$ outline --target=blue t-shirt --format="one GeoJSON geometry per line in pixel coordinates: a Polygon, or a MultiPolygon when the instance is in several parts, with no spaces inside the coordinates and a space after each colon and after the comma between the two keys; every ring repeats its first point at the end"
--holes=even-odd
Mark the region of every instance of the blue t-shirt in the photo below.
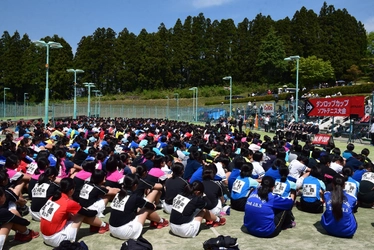
{"type": "Polygon", "coordinates": [[[294,202],[291,198],[285,198],[274,194],[270,192],[268,195],[268,201],[262,200],[260,198],[257,194],[258,189],[255,189],[250,195],[245,206],[244,225],[250,234],[259,237],[267,237],[271,236],[274,232],[276,227],[274,220],[275,211],[282,211],[291,210],[294,202]]]}
{"type": "Polygon", "coordinates": [[[240,177],[240,169],[236,168],[233,168],[233,169],[228,179],[228,188],[231,193],[232,187],[232,186],[234,182],[237,178],[239,175],[240,177]]]}
{"type": "Polygon", "coordinates": [[[278,169],[274,170],[273,168],[269,168],[265,173],[264,177],[265,176],[269,176],[273,178],[274,180],[274,181],[281,178],[281,174],[280,176],[279,171],[278,169]]]}
{"type": "Polygon", "coordinates": [[[361,169],[363,170],[356,170],[352,176],[353,179],[359,182],[361,181],[363,174],[367,172],[367,170],[365,169],[361,169]]]}
{"type": "Polygon", "coordinates": [[[187,160],[187,165],[186,165],[184,174],[183,178],[186,180],[189,180],[192,176],[195,171],[199,168],[201,167],[201,165],[198,161],[190,159],[187,160]]]}
{"type": "Polygon", "coordinates": [[[312,176],[309,176],[304,179],[302,187],[303,187],[302,193],[302,197],[304,201],[312,203],[318,200],[320,200],[320,191],[323,190],[323,191],[327,189],[326,188],[325,183],[320,180],[312,176]]]}
{"type": "Polygon", "coordinates": [[[349,175],[347,182],[346,180],[344,189],[346,193],[347,194],[353,196],[357,199],[358,192],[360,183],[355,180],[350,176],[349,175]]]}
{"type": "Polygon", "coordinates": [[[231,197],[233,200],[237,200],[246,197],[248,197],[250,193],[250,191],[258,187],[258,182],[250,177],[246,177],[242,178],[241,176],[238,176],[236,180],[234,182],[232,186],[231,197]]]}
{"type": "Polygon", "coordinates": [[[296,183],[288,180],[287,181],[287,178],[285,182],[281,182],[281,179],[277,179],[275,182],[275,187],[274,185],[273,193],[279,195],[283,197],[290,197],[291,191],[294,190],[296,191],[296,183]]]}
{"type": "MultiPolygon", "coordinates": [[[[202,166],[198,168],[193,174],[189,180],[189,183],[193,183],[194,181],[198,181],[202,182],[203,180],[202,176],[203,174],[203,168],[202,166]]],[[[220,181],[223,179],[220,176],[216,175],[215,174],[214,180],[216,181],[220,181]]]]}
{"type": "Polygon", "coordinates": [[[332,212],[331,192],[327,191],[324,195],[326,203],[326,208],[321,218],[321,222],[322,227],[326,230],[328,234],[338,237],[352,237],[357,229],[357,224],[356,220],[354,216],[353,209],[355,207],[357,200],[356,198],[347,194],[344,190],[344,197],[342,207],[343,212],[343,216],[340,220],[336,220],[332,212]]]}

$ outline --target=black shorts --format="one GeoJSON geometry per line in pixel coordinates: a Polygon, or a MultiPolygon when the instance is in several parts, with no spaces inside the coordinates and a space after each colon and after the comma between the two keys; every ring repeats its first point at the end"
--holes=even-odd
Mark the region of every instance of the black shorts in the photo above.
{"type": "Polygon", "coordinates": [[[323,203],[319,200],[314,201],[316,202],[307,202],[300,198],[300,202],[297,207],[299,209],[305,212],[314,213],[323,213],[323,203]]]}
{"type": "Polygon", "coordinates": [[[248,198],[246,197],[242,197],[244,198],[236,199],[237,200],[232,199],[230,200],[231,204],[230,204],[232,209],[233,209],[237,211],[245,211],[245,206],[248,198]]]}

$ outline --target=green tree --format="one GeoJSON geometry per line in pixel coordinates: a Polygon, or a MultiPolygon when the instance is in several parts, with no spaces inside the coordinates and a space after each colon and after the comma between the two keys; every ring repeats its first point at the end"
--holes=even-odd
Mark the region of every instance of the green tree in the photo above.
{"type": "MultiPolygon", "coordinates": [[[[320,82],[330,81],[328,80],[334,79],[334,70],[329,61],[325,61],[315,56],[311,56],[307,58],[300,58],[299,67],[299,77],[301,86],[312,88],[320,82]]],[[[296,72],[296,62],[292,70],[294,77],[296,72]]]]}
{"type": "Polygon", "coordinates": [[[362,72],[357,65],[351,65],[351,66],[348,70],[347,68],[347,72],[349,75],[351,80],[353,80],[356,84],[356,82],[362,74],[362,72]]]}
{"type": "Polygon", "coordinates": [[[368,57],[374,57],[374,32],[371,32],[367,34],[367,53],[368,57]]]}
{"type": "Polygon", "coordinates": [[[261,44],[256,63],[257,71],[261,72],[262,78],[260,79],[262,83],[267,83],[265,84],[280,82],[282,73],[286,70],[286,66],[283,61],[286,55],[283,46],[282,40],[277,36],[276,32],[272,26],[269,31],[267,36],[263,39],[261,44]]]}

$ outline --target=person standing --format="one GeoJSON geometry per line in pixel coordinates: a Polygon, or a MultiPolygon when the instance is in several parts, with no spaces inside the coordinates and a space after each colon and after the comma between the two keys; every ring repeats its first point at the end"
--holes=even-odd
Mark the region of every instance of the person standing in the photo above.
{"type": "Polygon", "coordinates": [[[270,117],[268,114],[264,119],[265,132],[269,132],[269,127],[270,117]]]}
{"type": "Polygon", "coordinates": [[[374,145],[374,119],[372,119],[372,124],[370,130],[371,144],[373,147],[374,145]]]}
{"type": "Polygon", "coordinates": [[[242,133],[243,119],[242,115],[239,115],[239,119],[238,124],[239,133],[242,133]]]}

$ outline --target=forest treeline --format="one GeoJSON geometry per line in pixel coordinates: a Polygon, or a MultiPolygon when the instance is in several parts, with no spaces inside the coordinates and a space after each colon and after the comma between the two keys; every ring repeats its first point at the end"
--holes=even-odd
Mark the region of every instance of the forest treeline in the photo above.
{"type": "MultiPolygon", "coordinates": [[[[168,28],[161,22],[157,32],[148,33],[145,28],[137,35],[125,28],[118,34],[110,28],[97,28],[92,35],[82,37],[74,54],[70,45],[57,34],[39,39],[58,42],[64,47],[60,49],[50,49],[49,62],[49,80],[50,96],[52,100],[72,98],[74,91],[73,74],[65,71],[70,68],[82,69],[86,72],[77,75],[79,89],[83,88],[82,82],[93,82],[103,95],[110,94],[125,93],[136,90],[167,89],[183,88],[197,86],[228,85],[221,78],[230,75],[235,83],[248,85],[248,89],[258,85],[270,85],[295,82],[295,64],[285,62],[283,58],[294,55],[298,55],[307,61],[308,57],[314,64],[308,66],[308,70],[300,70],[301,84],[312,86],[319,81],[333,81],[352,77],[352,67],[363,74],[373,74],[368,59],[374,55],[368,52],[368,35],[363,24],[348,13],[347,9],[337,9],[325,2],[318,14],[304,7],[296,11],[292,19],[286,18],[275,21],[271,17],[259,14],[252,20],[245,19],[236,25],[232,19],[214,20],[205,17],[202,13],[197,16],[189,16],[183,21],[178,19],[173,27],[168,28]],[[306,74],[316,74],[311,77],[306,74]]],[[[34,45],[27,34],[21,36],[17,31],[12,35],[5,30],[0,40],[0,84],[11,89],[7,94],[7,100],[23,101],[25,91],[32,101],[44,101],[46,49],[34,45]]]]}

